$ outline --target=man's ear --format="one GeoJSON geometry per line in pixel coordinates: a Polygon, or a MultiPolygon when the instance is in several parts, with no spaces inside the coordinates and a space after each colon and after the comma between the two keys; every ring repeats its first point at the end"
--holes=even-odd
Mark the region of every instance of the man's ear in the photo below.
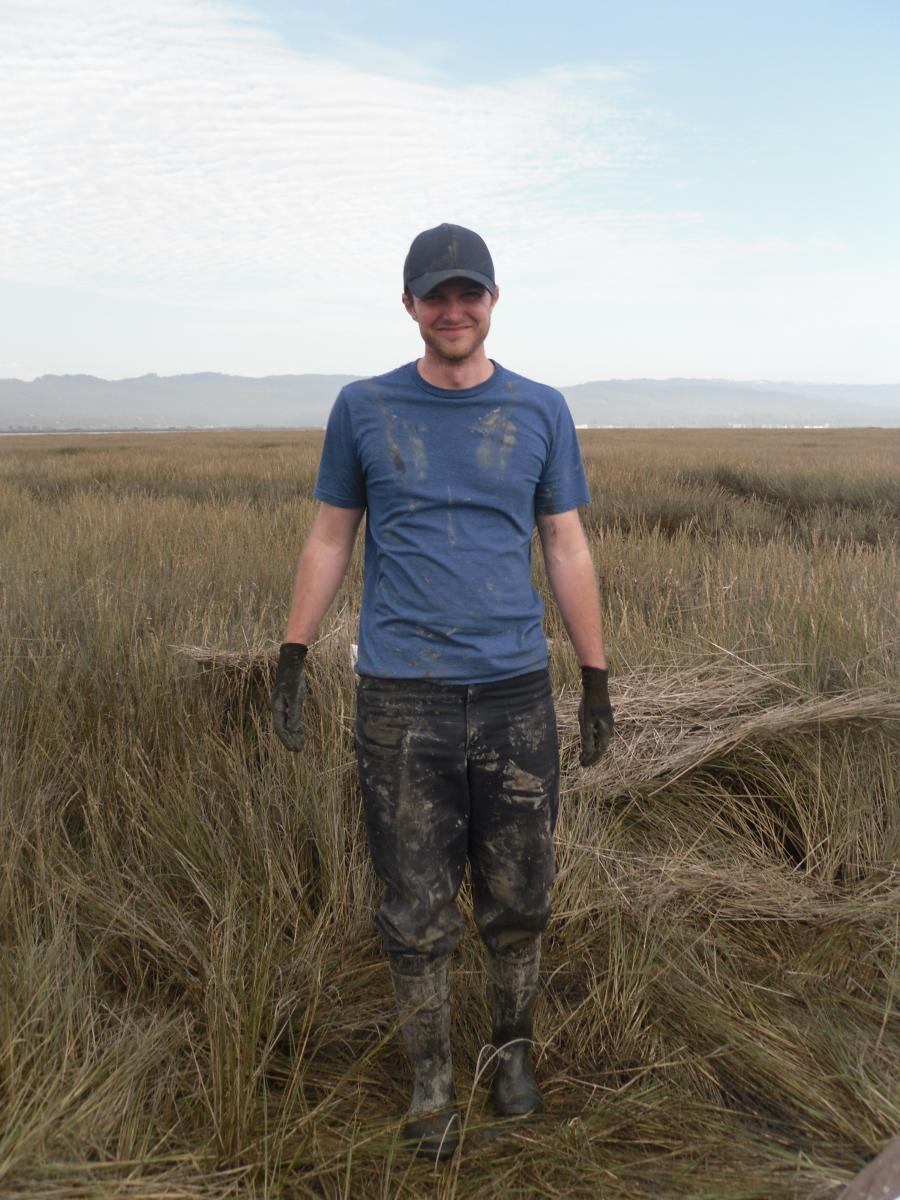
{"type": "Polygon", "coordinates": [[[416,316],[412,298],[408,293],[404,291],[401,296],[402,302],[407,312],[411,317],[412,319],[416,320],[416,316]]]}
{"type": "Polygon", "coordinates": [[[492,298],[492,308],[495,306],[499,299],[500,295],[500,291],[499,286],[495,286],[492,298]]]}

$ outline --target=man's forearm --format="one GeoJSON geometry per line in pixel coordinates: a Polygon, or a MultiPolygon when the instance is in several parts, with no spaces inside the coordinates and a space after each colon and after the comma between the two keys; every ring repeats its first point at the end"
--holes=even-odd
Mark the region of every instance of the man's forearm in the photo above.
{"type": "Polygon", "coordinates": [[[334,599],[344,578],[352,553],[352,545],[334,545],[319,539],[314,532],[306,542],[299,559],[295,576],[291,606],[283,641],[310,644],[320,623],[334,599]]]}
{"type": "Polygon", "coordinates": [[[607,667],[603,638],[599,593],[593,562],[589,549],[585,546],[582,550],[568,558],[555,558],[549,554],[545,556],[545,565],[549,583],[568,635],[581,665],[602,668],[607,667]]]}

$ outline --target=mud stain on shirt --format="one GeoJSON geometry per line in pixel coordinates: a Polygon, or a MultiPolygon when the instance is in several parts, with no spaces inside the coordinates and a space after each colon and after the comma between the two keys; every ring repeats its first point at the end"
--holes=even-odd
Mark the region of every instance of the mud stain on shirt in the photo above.
{"type": "Polygon", "coordinates": [[[476,460],[480,468],[485,471],[505,471],[508,465],[511,452],[517,441],[517,429],[515,424],[498,405],[479,420],[471,429],[480,435],[475,450],[476,460]]]}
{"type": "Polygon", "coordinates": [[[406,478],[409,469],[419,481],[427,478],[428,464],[426,448],[422,435],[425,431],[425,426],[414,426],[407,422],[399,422],[396,415],[383,399],[377,399],[376,404],[384,433],[386,446],[392,467],[396,475],[402,480],[406,478]]]}
{"type": "Polygon", "coordinates": [[[456,545],[457,541],[457,536],[453,516],[453,511],[452,506],[453,502],[451,485],[447,485],[447,534],[449,545],[456,545]]]}
{"type": "Polygon", "coordinates": [[[387,450],[394,472],[402,479],[406,474],[406,465],[397,435],[397,421],[396,414],[392,412],[385,401],[380,398],[375,402],[384,433],[387,450]]]}
{"type": "Polygon", "coordinates": [[[424,480],[427,475],[428,462],[424,440],[421,435],[425,432],[425,426],[419,426],[416,430],[409,426],[404,426],[407,434],[410,456],[417,480],[424,480]]]}

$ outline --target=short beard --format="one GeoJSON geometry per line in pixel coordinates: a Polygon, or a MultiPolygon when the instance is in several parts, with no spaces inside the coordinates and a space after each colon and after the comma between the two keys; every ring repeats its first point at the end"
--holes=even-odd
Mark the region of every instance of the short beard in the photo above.
{"type": "Polygon", "coordinates": [[[481,347],[486,339],[487,331],[483,334],[477,333],[473,341],[464,347],[460,347],[456,350],[449,350],[430,335],[426,336],[423,332],[423,339],[436,357],[448,364],[454,365],[464,362],[474,355],[481,347]]]}

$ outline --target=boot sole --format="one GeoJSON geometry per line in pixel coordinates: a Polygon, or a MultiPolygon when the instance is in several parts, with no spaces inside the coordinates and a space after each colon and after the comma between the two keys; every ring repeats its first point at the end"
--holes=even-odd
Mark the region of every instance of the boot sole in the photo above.
{"type": "Polygon", "coordinates": [[[425,1118],[421,1121],[409,1122],[403,1127],[402,1136],[403,1144],[414,1151],[414,1155],[436,1161],[445,1160],[453,1156],[459,1146],[459,1115],[455,1111],[447,1116],[425,1118]]]}
{"type": "Polygon", "coordinates": [[[494,1104],[493,1111],[495,1116],[501,1119],[512,1119],[524,1120],[530,1118],[535,1118],[543,1115],[545,1111],[543,1103],[527,1107],[517,1108],[501,1107],[494,1104]]]}
{"type": "Polygon", "coordinates": [[[539,1090],[535,1089],[504,1099],[498,1097],[496,1090],[492,1092],[491,1101],[494,1114],[501,1118],[522,1118],[542,1115],[545,1110],[543,1098],[539,1090]]]}

